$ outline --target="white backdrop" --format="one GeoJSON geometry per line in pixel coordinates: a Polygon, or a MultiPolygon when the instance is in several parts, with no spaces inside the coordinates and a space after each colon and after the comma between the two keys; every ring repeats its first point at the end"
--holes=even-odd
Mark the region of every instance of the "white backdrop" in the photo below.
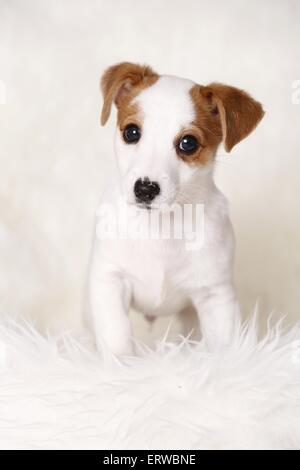
{"type": "MultiPolygon", "coordinates": [[[[0,146],[0,305],[3,312],[33,316],[40,326],[59,328],[79,324],[82,289],[90,246],[94,209],[105,183],[114,172],[112,144],[114,125],[113,118],[105,128],[100,128],[99,117],[101,102],[98,86],[100,74],[108,65],[125,60],[147,63],[159,72],[184,76],[205,84],[211,81],[221,81],[244,88],[264,104],[266,116],[253,135],[243,142],[229,156],[220,148],[217,160],[217,182],[230,201],[237,241],[236,282],[244,314],[248,314],[258,298],[263,316],[274,310],[277,316],[287,314],[290,322],[299,318],[300,246],[299,236],[300,164],[300,105],[292,103],[292,83],[300,77],[299,51],[300,37],[300,3],[296,0],[208,0],[105,0],[55,0],[0,0],[0,146]]],[[[144,327],[138,318],[137,327],[144,327]]]]}

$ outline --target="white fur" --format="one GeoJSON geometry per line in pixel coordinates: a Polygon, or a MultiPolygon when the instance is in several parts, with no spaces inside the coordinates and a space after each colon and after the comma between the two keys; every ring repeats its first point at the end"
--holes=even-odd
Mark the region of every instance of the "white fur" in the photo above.
{"type": "MultiPolygon", "coordinates": [[[[98,346],[118,355],[132,353],[131,330],[128,314],[130,304],[146,315],[156,316],[178,312],[191,307],[195,308],[201,322],[202,332],[209,347],[222,347],[230,342],[234,323],[239,321],[239,310],[232,282],[232,267],[234,242],[225,199],[214,185],[212,165],[189,165],[177,157],[174,142],[176,135],[195,118],[195,111],[189,92],[194,82],[175,77],[162,76],[154,85],[141,92],[136,99],[143,115],[142,138],[136,145],[125,144],[118,129],[116,135],[116,152],[119,165],[119,184],[109,186],[104,200],[115,207],[122,199],[131,205],[134,201],[133,188],[135,180],[146,176],[160,184],[161,192],[154,203],[181,203],[204,204],[205,216],[204,244],[201,250],[187,251],[184,240],[112,240],[99,240],[96,236],[91,263],[89,292],[90,298],[89,318],[98,346]]],[[[137,219],[141,209],[135,208],[135,216],[137,219]]]]}
{"type": "Polygon", "coordinates": [[[254,319],[247,330],[237,332],[226,351],[208,353],[202,342],[192,345],[185,341],[178,345],[163,340],[155,351],[142,353],[121,363],[116,362],[106,367],[99,353],[68,335],[61,337],[41,337],[35,329],[15,324],[11,319],[6,325],[2,317],[0,325],[0,449],[15,449],[166,449],[300,449],[300,332],[296,325],[285,335],[277,327],[259,342],[256,338],[257,325],[254,319]]]}

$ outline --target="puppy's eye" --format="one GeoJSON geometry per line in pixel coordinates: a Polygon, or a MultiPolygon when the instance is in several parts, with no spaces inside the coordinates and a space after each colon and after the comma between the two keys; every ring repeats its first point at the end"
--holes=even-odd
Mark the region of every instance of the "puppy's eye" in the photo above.
{"type": "Polygon", "coordinates": [[[123,137],[125,142],[129,144],[133,144],[138,142],[141,136],[141,131],[139,127],[137,125],[133,124],[128,124],[125,128],[123,132],[123,137]]]}
{"type": "Polygon", "coordinates": [[[199,147],[199,145],[200,145],[198,141],[194,136],[190,135],[185,135],[187,136],[182,137],[180,141],[178,142],[177,147],[180,153],[182,153],[186,155],[190,155],[194,153],[199,147]]]}

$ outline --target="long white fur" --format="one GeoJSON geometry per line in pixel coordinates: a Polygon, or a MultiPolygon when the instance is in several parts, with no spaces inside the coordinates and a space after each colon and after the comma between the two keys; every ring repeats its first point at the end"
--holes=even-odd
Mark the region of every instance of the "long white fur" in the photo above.
{"type": "Polygon", "coordinates": [[[156,351],[140,351],[139,357],[132,357],[123,362],[116,361],[108,367],[99,353],[85,342],[69,335],[44,338],[32,326],[14,322],[10,317],[6,323],[2,315],[0,322],[0,449],[139,449],[300,449],[300,330],[296,325],[285,334],[279,324],[258,342],[256,335],[257,324],[254,316],[248,327],[236,331],[228,348],[221,352],[208,353],[203,343],[190,344],[184,340],[178,345],[168,343],[168,338],[158,344],[156,351]]]}
{"type": "MultiPolygon", "coordinates": [[[[133,186],[136,179],[146,177],[159,183],[161,191],[154,203],[204,204],[205,216],[204,246],[198,251],[187,251],[183,240],[118,240],[100,240],[95,237],[90,273],[89,288],[90,303],[89,318],[98,346],[118,355],[132,354],[132,336],[128,314],[129,307],[134,301],[134,306],[144,314],[155,316],[176,313],[192,305],[196,308],[204,337],[209,347],[222,347],[230,342],[234,323],[239,321],[239,309],[232,281],[232,269],[234,246],[234,239],[225,199],[213,182],[213,165],[189,165],[177,157],[173,142],[178,132],[194,120],[196,111],[189,93],[194,83],[185,79],[169,76],[161,76],[155,84],[141,92],[136,99],[143,118],[142,139],[135,145],[127,145],[122,139],[119,128],[116,133],[115,149],[120,172],[108,187],[104,200],[116,206],[121,200],[129,204],[134,204],[133,186]]],[[[140,209],[136,208],[137,216],[140,209]]]]}

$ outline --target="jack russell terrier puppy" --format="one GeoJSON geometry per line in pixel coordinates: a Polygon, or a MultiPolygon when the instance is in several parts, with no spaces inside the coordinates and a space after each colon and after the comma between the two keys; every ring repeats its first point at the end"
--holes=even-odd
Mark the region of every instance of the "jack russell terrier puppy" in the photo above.
{"type": "MultiPolygon", "coordinates": [[[[91,258],[89,276],[89,306],[87,319],[93,332],[98,347],[115,355],[133,354],[133,343],[128,313],[131,305],[146,315],[153,317],[195,309],[199,319],[203,338],[209,349],[221,348],[230,343],[235,327],[241,320],[233,282],[234,235],[228,215],[226,200],[213,182],[214,160],[218,146],[222,141],[227,152],[252,132],[264,114],[261,104],[240,89],[218,83],[203,86],[179,77],[158,74],[149,67],[126,62],[112,66],[105,71],[101,83],[104,100],[101,118],[102,126],[107,122],[113,102],[117,109],[117,126],[115,138],[115,151],[118,163],[118,176],[108,188],[102,201],[102,207],[110,208],[110,216],[127,223],[143,223],[158,213],[163,218],[169,216],[175,206],[180,208],[202,206],[204,210],[202,248],[189,248],[185,237],[161,236],[161,226],[156,237],[137,236],[133,237],[96,236],[91,258]]],[[[184,221],[185,214],[174,217],[174,210],[170,225],[184,221]]]]}

